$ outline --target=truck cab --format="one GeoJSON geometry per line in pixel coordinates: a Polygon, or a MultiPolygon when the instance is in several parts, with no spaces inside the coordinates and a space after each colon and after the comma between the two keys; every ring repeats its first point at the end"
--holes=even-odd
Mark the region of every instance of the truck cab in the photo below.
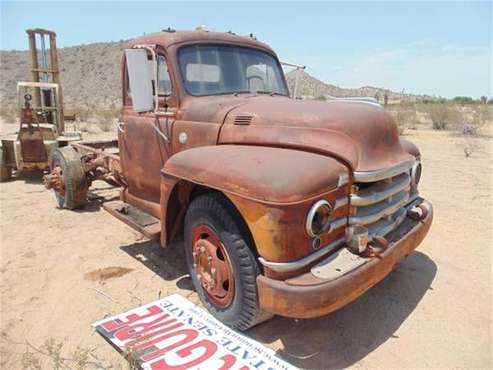
{"type": "Polygon", "coordinates": [[[297,318],[309,318],[328,314],[354,300],[389,274],[398,263],[418,246],[429,230],[433,215],[432,205],[420,196],[418,189],[421,172],[421,154],[415,145],[400,138],[393,118],[375,101],[354,99],[336,99],[325,102],[291,99],[278,57],[270,47],[250,36],[205,31],[179,31],[169,30],[137,38],[129,43],[122,58],[122,118],[118,125],[118,143],[76,143],[55,152],[51,173],[45,179],[48,188],[54,188],[60,207],[75,208],[85,205],[87,188],[94,179],[102,179],[122,187],[120,201],[105,203],[106,210],[166,248],[174,238],[182,238],[191,279],[204,306],[218,319],[236,329],[245,330],[277,314],[297,318]]]}

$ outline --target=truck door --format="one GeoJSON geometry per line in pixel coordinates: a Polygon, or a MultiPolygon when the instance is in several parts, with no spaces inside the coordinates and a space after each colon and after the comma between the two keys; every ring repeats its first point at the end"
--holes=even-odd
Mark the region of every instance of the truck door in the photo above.
{"type": "Polygon", "coordinates": [[[163,111],[164,100],[172,94],[170,79],[165,56],[157,52],[154,57],[150,51],[145,49],[127,49],[125,55],[123,82],[124,96],[123,121],[119,125],[118,135],[122,168],[127,186],[125,200],[130,203],[153,214],[160,199],[160,171],[169,156],[169,145],[166,141],[174,120],[164,115],[159,114],[158,110],[163,111]]]}

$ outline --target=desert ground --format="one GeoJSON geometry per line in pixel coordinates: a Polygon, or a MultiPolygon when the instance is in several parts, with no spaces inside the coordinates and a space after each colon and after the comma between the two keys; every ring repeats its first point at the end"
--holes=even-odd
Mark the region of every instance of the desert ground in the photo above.
{"type": "MultiPolygon", "coordinates": [[[[383,281],[352,304],[328,316],[311,320],[294,320],[278,317],[247,332],[249,336],[274,349],[287,361],[301,368],[492,368],[492,245],[493,143],[491,133],[468,139],[452,131],[435,131],[425,127],[406,131],[405,137],[415,142],[422,150],[424,170],[419,192],[434,204],[435,218],[430,233],[419,248],[383,281]],[[473,153],[467,158],[463,152],[467,145],[473,153]]],[[[1,229],[0,293],[1,299],[0,366],[5,369],[66,367],[71,368],[127,368],[126,361],[91,328],[91,323],[176,292],[198,303],[187,274],[181,242],[163,249],[156,242],[150,242],[102,209],[100,202],[118,196],[118,191],[100,182],[93,184],[89,206],[79,212],[56,209],[53,194],[43,188],[39,175],[18,177],[0,185],[1,229]]],[[[2,133],[17,127],[3,124],[2,133]]],[[[91,137],[116,135],[109,133],[85,135],[91,137]]]]}

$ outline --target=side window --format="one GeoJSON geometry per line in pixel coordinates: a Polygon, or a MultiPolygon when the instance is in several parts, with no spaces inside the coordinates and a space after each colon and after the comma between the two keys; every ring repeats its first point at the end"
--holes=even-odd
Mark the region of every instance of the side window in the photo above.
{"type": "Polygon", "coordinates": [[[171,83],[167,65],[165,57],[161,55],[157,55],[158,83],[158,96],[167,96],[171,95],[171,83]]]}

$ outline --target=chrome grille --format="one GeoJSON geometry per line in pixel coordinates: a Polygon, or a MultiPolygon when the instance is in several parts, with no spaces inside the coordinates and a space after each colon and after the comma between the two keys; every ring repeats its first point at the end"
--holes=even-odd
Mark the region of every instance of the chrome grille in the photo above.
{"type": "Polygon", "coordinates": [[[348,225],[362,225],[367,227],[370,235],[384,235],[396,228],[404,219],[406,214],[405,205],[409,203],[414,197],[411,193],[411,183],[410,168],[402,168],[400,173],[392,173],[390,177],[371,182],[356,182],[350,195],[351,214],[348,219],[348,225]]]}

